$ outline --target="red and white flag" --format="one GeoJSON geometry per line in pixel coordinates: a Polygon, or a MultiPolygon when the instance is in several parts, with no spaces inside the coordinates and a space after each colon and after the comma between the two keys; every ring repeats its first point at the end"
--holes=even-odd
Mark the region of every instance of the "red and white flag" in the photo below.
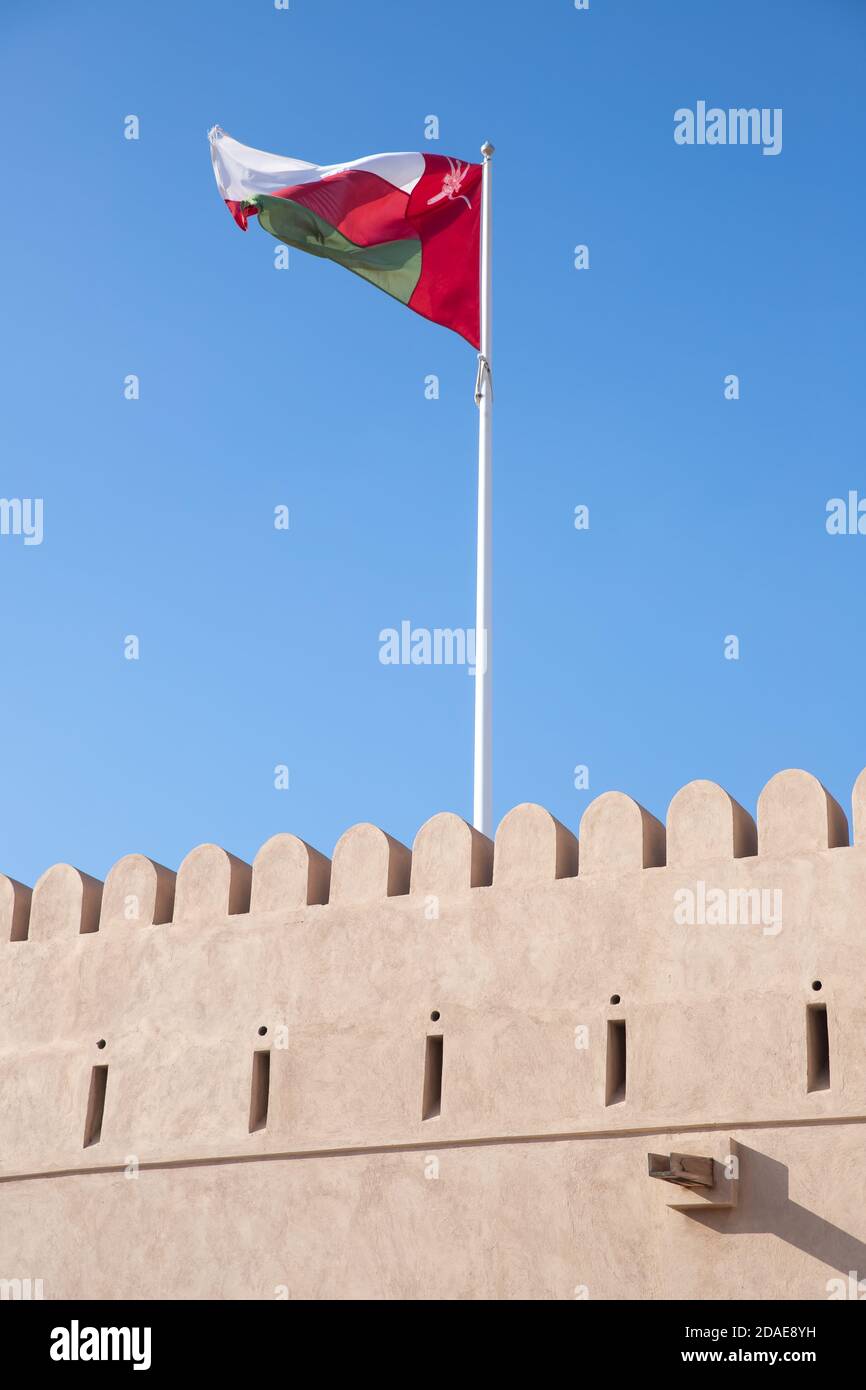
{"type": "Polygon", "coordinates": [[[279,241],[345,266],[425,317],[460,334],[476,348],[480,346],[479,268],[482,166],[434,154],[384,153],[338,165],[322,166],[267,153],[242,145],[216,127],[209,134],[214,172],[220,192],[239,226],[246,230],[251,215],[279,241]]]}

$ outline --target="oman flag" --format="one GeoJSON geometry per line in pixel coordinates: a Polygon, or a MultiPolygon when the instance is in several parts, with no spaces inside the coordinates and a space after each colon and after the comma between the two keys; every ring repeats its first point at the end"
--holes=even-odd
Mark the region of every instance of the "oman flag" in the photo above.
{"type": "Polygon", "coordinates": [[[432,321],[458,332],[477,349],[480,345],[479,254],[482,167],[438,155],[415,153],[385,153],[338,165],[322,166],[271,154],[242,145],[216,127],[209,134],[214,172],[221,194],[239,226],[245,230],[253,214],[270,234],[289,245],[339,263],[432,321]]]}

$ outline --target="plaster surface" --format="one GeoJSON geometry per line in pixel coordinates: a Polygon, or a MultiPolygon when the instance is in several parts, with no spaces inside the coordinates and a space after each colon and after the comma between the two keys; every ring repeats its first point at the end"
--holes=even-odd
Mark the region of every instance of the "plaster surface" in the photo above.
{"type": "Polygon", "coordinates": [[[67,865],[50,868],[32,889],[0,877],[0,1277],[42,1279],[45,1297],[436,1298],[828,1298],[828,1279],[866,1274],[866,1221],[859,1177],[866,1121],[866,780],[854,787],[854,844],[841,808],[811,775],[794,770],[770,780],[753,817],[711,782],[692,783],[674,796],[665,825],[628,797],[611,792],[588,806],[577,836],[538,806],[518,806],[503,819],[494,844],[447,812],[425,823],[411,850],[372,825],[343,834],[331,860],[289,834],[270,839],[250,866],[213,844],[192,850],[176,873],[137,854],[118,862],[102,884],[67,865]],[[693,1153],[739,1164],[734,1205],[681,1201],[681,1189],[647,1176],[647,1153],[693,1153]],[[442,1038],[440,1113],[423,1119],[429,1037],[442,1038]],[[625,1025],[625,1075],[611,1093],[611,1030],[625,1025]],[[94,1068],[104,1068],[105,1095],[93,1138],[94,1068]],[[259,1053],[267,1053],[265,1123],[250,1127],[262,1099],[259,1053]],[[826,1045],[809,1021],[823,1013],[826,1045]]]}

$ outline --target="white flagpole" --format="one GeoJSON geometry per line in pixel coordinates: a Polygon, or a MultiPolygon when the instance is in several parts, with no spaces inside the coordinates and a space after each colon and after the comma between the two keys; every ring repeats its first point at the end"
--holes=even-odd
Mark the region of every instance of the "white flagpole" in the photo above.
{"type": "Polygon", "coordinates": [[[481,150],[483,157],[480,270],[480,352],[475,397],[479,410],[479,455],[477,554],[475,715],[474,730],[474,827],[486,835],[492,836],[492,424],[492,222],[491,185],[493,145],[486,141],[481,150]]]}

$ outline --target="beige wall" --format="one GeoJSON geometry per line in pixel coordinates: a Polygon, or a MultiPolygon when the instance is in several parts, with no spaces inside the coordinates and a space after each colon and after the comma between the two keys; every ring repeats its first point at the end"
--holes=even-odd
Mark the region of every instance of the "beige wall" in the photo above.
{"type": "Polygon", "coordinates": [[[692,783],[673,799],[665,827],[624,795],[607,794],[589,805],[577,839],[539,807],[519,806],[502,821],[494,847],[451,814],[432,818],[409,850],[370,825],[346,831],[329,861],[290,835],[274,837],[249,867],[213,845],[193,850],[175,875],[138,855],[119,861],[101,885],[65,865],[49,869],[32,891],[0,880],[0,1278],[42,1278],[46,1297],[546,1297],[827,1298],[827,1281],[855,1270],[866,1281],[866,1223],[859,1158],[866,1128],[866,777],[854,788],[854,846],[843,813],[813,777],[791,771],[772,779],[760,797],[756,822],[712,783],[692,783]],[[678,1150],[714,1158],[720,1181],[712,1193],[696,1197],[647,1176],[647,1153],[678,1150]],[[830,1087],[807,1090],[807,1006],[826,1005],[830,1055],[830,1087]],[[766,889],[763,921],[712,925],[713,889],[766,889]],[[626,1021],[626,1098],[605,1104],[608,1021],[626,1021]],[[426,1037],[444,1037],[441,1115],[421,1119],[426,1037]],[[269,1050],[270,1090],[266,1127],[249,1132],[254,1051],[269,1050]],[[93,1067],[108,1066],[101,1136],[83,1147],[93,1067]],[[710,924],[683,922],[683,890],[709,894],[710,924]],[[721,1179],[729,1155],[739,1162],[737,1183],[721,1179]]]}

